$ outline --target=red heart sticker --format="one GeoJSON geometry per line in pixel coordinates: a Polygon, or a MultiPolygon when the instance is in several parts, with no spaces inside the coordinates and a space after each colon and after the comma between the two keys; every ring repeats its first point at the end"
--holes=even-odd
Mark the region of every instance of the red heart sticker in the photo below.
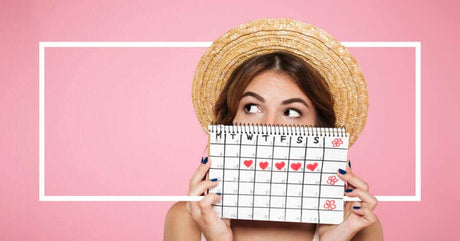
{"type": "Polygon", "coordinates": [[[279,162],[281,163],[276,163],[275,165],[278,170],[280,170],[285,166],[285,162],[279,162]]]}
{"type": "Polygon", "coordinates": [[[268,166],[268,162],[261,162],[259,163],[260,169],[261,167],[264,171],[268,166]]]}
{"type": "Polygon", "coordinates": [[[301,167],[301,163],[299,162],[297,163],[293,163],[291,164],[291,168],[296,171],[301,167]]]}
{"type": "Polygon", "coordinates": [[[252,164],[254,162],[251,160],[245,160],[244,163],[245,166],[249,168],[252,164]]]}
{"type": "Polygon", "coordinates": [[[315,164],[309,164],[307,165],[307,169],[312,170],[310,171],[314,171],[318,165],[318,163],[313,163],[315,164]]]}

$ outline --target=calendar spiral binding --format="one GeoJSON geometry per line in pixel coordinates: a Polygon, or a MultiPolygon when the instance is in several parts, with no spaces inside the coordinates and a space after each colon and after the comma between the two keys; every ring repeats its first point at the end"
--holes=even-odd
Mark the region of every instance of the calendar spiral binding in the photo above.
{"type": "Polygon", "coordinates": [[[264,124],[242,123],[237,123],[233,125],[225,125],[221,124],[211,123],[208,127],[209,133],[222,132],[226,133],[239,134],[243,133],[248,134],[256,134],[285,135],[292,135],[315,136],[342,137],[349,137],[349,133],[346,133],[346,128],[342,126],[334,127],[336,128],[324,127],[317,127],[309,125],[278,125],[264,124]]]}

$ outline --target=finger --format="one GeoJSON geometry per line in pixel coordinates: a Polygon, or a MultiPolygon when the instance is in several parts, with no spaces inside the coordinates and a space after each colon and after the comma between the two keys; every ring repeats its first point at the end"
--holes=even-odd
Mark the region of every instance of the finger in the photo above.
{"type": "Polygon", "coordinates": [[[203,194],[206,190],[216,186],[218,185],[218,180],[216,179],[211,179],[213,180],[208,180],[202,181],[196,185],[191,187],[190,187],[188,195],[191,196],[199,196],[203,194]]]}
{"type": "Polygon", "coordinates": [[[364,191],[368,192],[369,190],[369,185],[361,179],[355,175],[350,171],[348,171],[348,172],[342,169],[339,169],[337,172],[338,177],[347,182],[351,185],[358,189],[364,190],[364,191]]]}
{"type": "Polygon", "coordinates": [[[372,210],[374,210],[375,206],[378,204],[378,200],[372,195],[367,192],[364,191],[359,189],[349,189],[345,190],[345,196],[354,197],[358,197],[361,199],[363,206],[365,206],[371,209],[372,210]]]}
{"type": "Polygon", "coordinates": [[[367,222],[367,225],[369,225],[377,221],[377,216],[369,208],[363,207],[358,207],[354,206],[353,209],[353,213],[364,218],[367,222]]]}
{"type": "Polygon", "coordinates": [[[221,195],[219,195],[215,193],[208,193],[199,203],[199,204],[202,214],[203,215],[207,216],[216,214],[212,206],[212,204],[214,204],[218,202],[221,198],[221,195]]]}
{"type": "Polygon", "coordinates": [[[203,180],[210,167],[211,162],[209,158],[208,157],[204,157],[206,158],[203,158],[201,163],[194,174],[193,175],[190,181],[190,187],[194,186],[203,180]]]}
{"type": "Polygon", "coordinates": [[[351,160],[348,160],[346,164],[346,169],[345,169],[347,172],[351,172],[352,171],[351,166],[351,160]]]}
{"type": "Polygon", "coordinates": [[[214,193],[209,193],[198,203],[199,205],[200,210],[201,214],[201,220],[205,226],[206,225],[207,225],[215,222],[218,217],[217,214],[212,205],[220,200],[221,196],[214,193]]]}

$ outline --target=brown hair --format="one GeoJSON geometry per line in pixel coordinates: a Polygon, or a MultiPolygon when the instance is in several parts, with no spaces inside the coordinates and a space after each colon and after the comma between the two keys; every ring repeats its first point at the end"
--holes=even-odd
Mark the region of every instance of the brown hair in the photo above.
{"type": "Polygon", "coordinates": [[[333,107],[333,99],[326,81],[322,77],[317,70],[295,55],[285,52],[280,51],[262,55],[255,56],[245,61],[233,71],[231,75],[214,106],[214,111],[216,118],[215,122],[221,124],[232,124],[234,118],[236,114],[239,102],[244,91],[254,77],[263,72],[270,70],[285,74],[292,78],[303,92],[312,102],[316,111],[316,126],[327,127],[335,127],[336,117],[333,107]]]}

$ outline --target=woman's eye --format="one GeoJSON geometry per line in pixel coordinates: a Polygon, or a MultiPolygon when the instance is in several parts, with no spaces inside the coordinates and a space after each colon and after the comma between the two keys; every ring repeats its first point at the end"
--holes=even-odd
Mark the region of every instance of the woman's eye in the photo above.
{"type": "Polygon", "coordinates": [[[248,104],[244,106],[244,110],[248,113],[255,113],[260,112],[260,110],[258,106],[254,104],[248,104]]]}
{"type": "Polygon", "coordinates": [[[282,113],[286,116],[294,118],[298,117],[302,116],[301,115],[300,111],[299,111],[295,109],[287,109],[282,113]]]}

